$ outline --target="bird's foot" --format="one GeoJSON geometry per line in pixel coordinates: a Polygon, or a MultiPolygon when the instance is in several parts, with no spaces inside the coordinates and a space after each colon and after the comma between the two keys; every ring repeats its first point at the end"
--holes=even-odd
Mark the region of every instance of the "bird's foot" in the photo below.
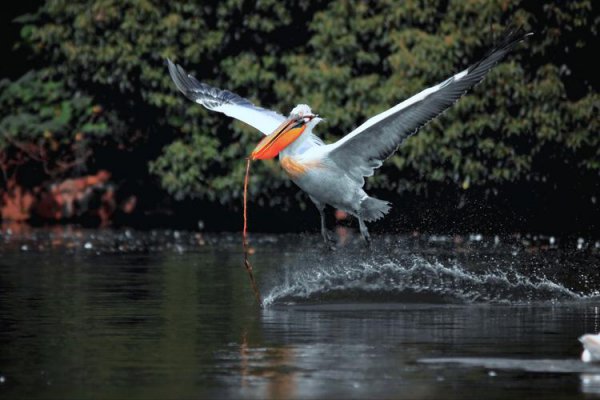
{"type": "Polygon", "coordinates": [[[364,235],[363,237],[365,241],[365,247],[370,250],[371,248],[371,240],[370,235],[364,235]]]}
{"type": "Polygon", "coordinates": [[[331,235],[328,231],[323,231],[322,233],[325,245],[330,251],[336,251],[336,246],[337,242],[331,235]]]}

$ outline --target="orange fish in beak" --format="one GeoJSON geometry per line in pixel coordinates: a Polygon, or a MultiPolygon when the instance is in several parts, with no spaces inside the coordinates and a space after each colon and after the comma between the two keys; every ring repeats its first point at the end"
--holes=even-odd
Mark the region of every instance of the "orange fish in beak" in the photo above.
{"type": "Polygon", "coordinates": [[[299,137],[303,133],[306,128],[305,118],[313,119],[313,116],[302,117],[294,116],[286,120],[272,133],[264,137],[258,144],[249,157],[253,160],[260,159],[270,159],[275,157],[284,149],[299,137]]]}

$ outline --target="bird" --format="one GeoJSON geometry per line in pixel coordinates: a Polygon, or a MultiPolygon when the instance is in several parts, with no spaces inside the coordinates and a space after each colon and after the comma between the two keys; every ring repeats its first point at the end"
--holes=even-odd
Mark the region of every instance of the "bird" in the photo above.
{"type": "Polygon", "coordinates": [[[386,215],[391,207],[389,202],[369,196],[364,190],[365,177],[370,177],[399,147],[404,141],[451,106],[469,90],[481,81],[489,71],[532,32],[526,33],[522,27],[509,27],[501,35],[499,41],[477,62],[440,83],[426,89],[385,111],[370,118],[336,142],[327,144],[312,132],[323,119],[312,111],[309,105],[299,104],[293,108],[288,116],[256,106],[250,101],[228,90],[222,90],[199,81],[180,66],[167,59],[169,73],[175,85],[186,97],[212,111],[219,112],[248,124],[265,135],[250,155],[250,160],[260,160],[278,157],[281,166],[290,179],[306,193],[319,211],[321,223],[321,234],[326,245],[333,249],[335,241],[329,234],[326,224],[325,209],[327,205],[346,212],[358,219],[359,231],[368,247],[372,243],[366,223],[378,220],[386,215]]]}
{"type": "Polygon", "coordinates": [[[580,359],[584,362],[600,362],[600,334],[584,334],[578,339],[582,344],[584,348],[580,359]]]}

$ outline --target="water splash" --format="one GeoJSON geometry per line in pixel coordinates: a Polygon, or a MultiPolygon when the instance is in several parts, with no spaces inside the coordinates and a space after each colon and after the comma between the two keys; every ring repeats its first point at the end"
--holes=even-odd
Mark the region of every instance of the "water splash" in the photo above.
{"type": "Polygon", "coordinates": [[[284,272],[271,280],[272,286],[262,302],[265,307],[278,303],[341,301],[349,302],[374,301],[463,303],[468,302],[503,303],[527,303],[537,301],[551,301],[580,300],[586,298],[585,294],[573,290],[537,271],[527,275],[518,271],[510,262],[505,265],[465,266],[456,260],[446,261],[432,260],[416,255],[381,256],[347,255],[342,257],[338,255],[317,258],[308,256],[298,258],[283,266],[284,272]]]}

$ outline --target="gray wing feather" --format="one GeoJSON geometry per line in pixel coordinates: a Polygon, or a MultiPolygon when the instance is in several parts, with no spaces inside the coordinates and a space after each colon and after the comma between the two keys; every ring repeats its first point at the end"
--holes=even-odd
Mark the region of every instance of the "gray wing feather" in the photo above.
{"type": "Polygon", "coordinates": [[[285,120],[284,116],[276,112],[264,109],[256,106],[248,100],[234,93],[227,90],[222,90],[200,82],[191,75],[187,74],[185,70],[180,66],[174,64],[171,60],[167,60],[170,75],[177,88],[188,98],[210,110],[221,112],[229,116],[242,121],[254,127],[266,135],[272,132],[285,120]]]}
{"type": "Polygon", "coordinates": [[[374,169],[379,168],[384,160],[391,156],[406,138],[417,132],[419,129],[452,105],[471,88],[481,81],[484,77],[514,46],[530,34],[525,34],[522,28],[510,29],[504,32],[502,41],[491,50],[478,62],[462,72],[431,88],[425,90],[393,108],[370,119],[349,134],[332,145],[328,155],[330,160],[334,161],[339,167],[348,172],[349,176],[363,185],[364,177],[373,175],[374,169]]]}

